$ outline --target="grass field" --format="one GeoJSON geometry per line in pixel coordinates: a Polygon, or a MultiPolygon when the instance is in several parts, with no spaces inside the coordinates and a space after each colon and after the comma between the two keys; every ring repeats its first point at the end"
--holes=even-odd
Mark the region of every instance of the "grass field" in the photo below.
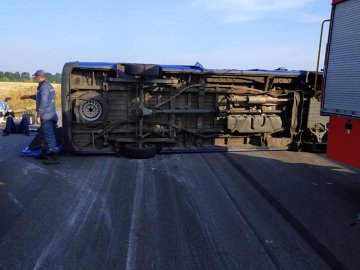
{"type": "MultiPolygon", "coordinates": [[[[20,96],[25,95],[31,95],[36,94],[36,90],[38,85],[37,83],[32,83],[10,82],[0,82],[0,100],[2,101],[7,97],[11,97],[10,106],[11,110],[35,110],[35,100],[20,100],[20,96]]],[[[60,84],[51,84],[54,86],[56,93],[56,107],[59,108],[61,107],[61,96],[60,92],[61,86],[60,84]]]]}

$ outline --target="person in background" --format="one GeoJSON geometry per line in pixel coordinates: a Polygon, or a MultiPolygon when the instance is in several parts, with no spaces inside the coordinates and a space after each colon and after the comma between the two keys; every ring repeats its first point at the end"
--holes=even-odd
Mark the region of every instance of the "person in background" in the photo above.
{"type": "Polygon", "coordinates": [[[33,75],[35,81],[39,83],[36,95],[27,95],[21,96],[21,99],[32,99],[36,100],[36,110],[37,114],[36,119],[36,123],[40,124],[41,140],[41,152],[39,156],[35,157],[37,159],[43,159],[45,165],[59,164],[59,159],[58,155],[56,151],[56,144],[55,129],[57,125],[58,117],[56,113],[55,100],[55,91],[53,86],[46,79],[44,70],[37,70],[33,75]],[[51,154],[47,155],[47,150],[49,150],[51,154]]]}
{"type": "Polygon", "coordinates": [[[10,103],[11,97],[7,97],[3,100],[5,101],[0,102],[0,123],[2,123],[6,122],[4,118],[4,116],[7,116],[9,112],[10,108],[9,101],[10,103]]]}
{"type": "Polygon", "coordinates": [[[15,116],[13,112],[10,112],[8,117],[7,118],[5,127],[3,131],[3,136],[7,136],[11,133],[22,133],[27,136],[31,135],[30,134],[29,129],[28,117],[22,117],[22,118],[19,124],[15,123],[13,117],[15,116]]]}

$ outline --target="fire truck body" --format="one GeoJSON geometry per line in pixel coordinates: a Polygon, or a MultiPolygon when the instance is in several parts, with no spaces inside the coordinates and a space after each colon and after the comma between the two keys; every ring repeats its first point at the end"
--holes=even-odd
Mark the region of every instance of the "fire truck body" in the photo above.
{"type": "Polygon", "coordinates": [[[329,133],[327,153],[329,157],[356,167],[360,167],[360,62],[360,1],[354,0],[333,0],[329,34],[325,65],[324,86],[321,113],[330,116],[329,127],[329,133]]]}

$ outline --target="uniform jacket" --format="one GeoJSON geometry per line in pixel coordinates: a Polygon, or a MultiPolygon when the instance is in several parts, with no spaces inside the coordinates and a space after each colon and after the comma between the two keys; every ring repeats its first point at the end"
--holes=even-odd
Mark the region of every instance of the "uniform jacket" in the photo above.
{"type": "Polygon", "coordinates": [[[37,116],[41,118],[43,120],[56,120],[56,122],[58,118],[56,113],[55,100],[55,91],[52,85],[46,80],[45,80],[41,82],[40,82],[38,87],[37,88],[37,94],[29,97],[35,100],[36,100],[36,106],[37,116]]]}

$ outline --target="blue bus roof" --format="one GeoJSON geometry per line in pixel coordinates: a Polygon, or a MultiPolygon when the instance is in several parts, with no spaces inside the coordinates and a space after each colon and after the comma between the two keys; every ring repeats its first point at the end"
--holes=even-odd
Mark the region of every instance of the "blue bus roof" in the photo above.
{"type": "MultiPolygon", "coordinates": [[[[194,65],[165,65],[159,64],[160,68],[165,72],[179,72],[202,73],[204,72],[209,73],[227,73],[229,74],[234,73],[239,73],[243,72],[250,73],[254,72],[255,73],[269,73],[286,74],[299,75],[304,74],[308,71],[300,70],[274,69],[275,70],[261,69],[249,69],[245,70],[235,69],[205,69],[201,64],[197,63],[194,65]]],[[[132,63],[124,63],[102,62],[78,62],[78,67],[83,68],[99,68],[112,69],[116,69],[118,64],[134,64],[132,63]]]]}

